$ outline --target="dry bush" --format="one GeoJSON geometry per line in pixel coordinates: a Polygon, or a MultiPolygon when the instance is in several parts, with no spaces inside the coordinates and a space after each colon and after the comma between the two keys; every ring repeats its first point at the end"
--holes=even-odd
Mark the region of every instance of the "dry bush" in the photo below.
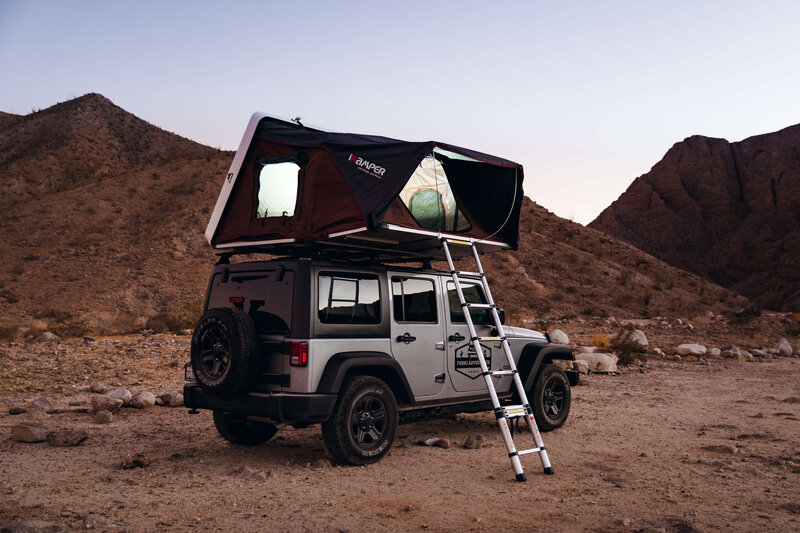
{"type": "Polygon", "coordinates": [[[90,328],[85,319],[73,316],[69,316],[48,326],[48,330],[57,335],[62,339],[72,337],[82,337],[90,332],[90,328]]]}
{"type": "Polygon", "coordinates": [[[595,346],[605,348],[609,347],[612,339],[608,335],[602,334],[592,334],[590,341],[590,346],[595,346]]]}
{"type": "Polygon", "coordinates": [[[18,336],[21,328],[17,325],[7,324],[0,324],[0,341],[9,342],[9,343],[15,340],[18,336]]]}
{"type": "Polygon", "coordinates": [[[132,333],[142,330],[141,318],[132,312],[124,311],[117,314],[108,327],[109,333],[119,333],[123,334],[128,333],[132,333]]]}
{"type": "Polygon", "coordinates": [[[618,364],[629,365],[642,358],[645,350],[640,344],[629,338],[627,339],[613,338],[608,346],[619,358],[618,364]]]}

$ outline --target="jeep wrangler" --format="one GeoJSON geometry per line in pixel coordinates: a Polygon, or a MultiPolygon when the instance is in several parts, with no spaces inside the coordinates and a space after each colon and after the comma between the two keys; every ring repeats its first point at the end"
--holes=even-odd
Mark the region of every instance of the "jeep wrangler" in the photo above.
{"type": "MultiPolygon", "coordinates": [[[[230,264],[225,254],[212,271],[202,314],[191,339],[191,362],[186,365],[185,404],[195,412],[200,409],[212,410],[214,423],[221,436],[234,444],[255,445],[266,442],[283,426],[303,427],[321,422],[323,440],[331,455],[342,464],[362,465],[380,460],[391,448],[399,424],[493,409],[450,272],[379,264],[288,258],[230,264]]],[[[553,360],[574,360],[571,348],[550,343],[548,336],[530,330],[503,325],[503,334],[507,337],[540,431],[549,431],[563,426],[570,411],[571,389],[578,381],[578,372],[562,370],[553,360]]],[[[500,342],[482,342],[480,346],[490,369],[510,368],[500,342]]],[[[467,308],[480,336],[498,335],[487,309],[467,308]]],[[[505,404],[516,400],[511,376],[493,377],[500,400],[505,404]]],[[[461,281],[464,296],[469,303],[486,303],[480,281],[461,281]]]]}

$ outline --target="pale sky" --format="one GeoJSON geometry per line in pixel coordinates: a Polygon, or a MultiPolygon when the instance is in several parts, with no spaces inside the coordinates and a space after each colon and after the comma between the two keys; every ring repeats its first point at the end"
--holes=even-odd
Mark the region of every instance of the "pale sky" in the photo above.
{"type": "Polygon", "coordinates": [[[515,160],[525,166],[527,196],[563,217],[587,224],[624,191],[633,179],[649,170],[673,144],[695,133],[736,140],[800,123],[800,1],[529,2],[346,2],[64,1],[0,0],[0,111],[24,114],[88,92],[99,92],[123,108],[156,125],[211,146],[236,149],[249,116],[256,111],[294,118],[332,130],[384,135],[411,141],[439,140],[515,160]]]}

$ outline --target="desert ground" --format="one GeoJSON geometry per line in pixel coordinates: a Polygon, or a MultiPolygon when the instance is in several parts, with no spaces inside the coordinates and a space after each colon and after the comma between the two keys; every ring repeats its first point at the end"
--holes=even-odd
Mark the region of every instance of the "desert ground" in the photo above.
{"type": "Polygon", "coordinates": [[[0,527],[21,520],[41,520],[68,531],[379,531],[383,530],[490,531],[798,531],[800,519],[800,358],[777,358],[762,361],[653,359],[622,374],[581,376],[582,383],[573,389],[572,411],[564,428],[543,435],[556,473],[545,477],[536,456],[523,457],[529,481],[516,483],[492,414],[484,413],[401,426],[394,447],[381,462],[363,467],[334,466],[323,447],[318,426],[282,429],[272,441],[255,448],[233,446],[218,436],[208,412],[190,416],[185,407],[121,408],[110,424],[97,424],[88,410],[90,381],[158,393],[180,390],[189,337],[168,335],[136,336],[60,343],[0,346],[0,471],[0,527]],[[14,442],[10,437],[12,425],[28,422],[51,428],[85,429],[89,438],[76,447],[53,447],[45,443],[14,442]],[[135,452],[148,456],[150,465],[123,470],[122,458],[135,452]],[[450,448],[419,446],[417,442],[433,437],[449,439],[450,448]],[[483,435],[484,447],[466,450],[461,444],[474,434],[483,435]],[[8,414],[13,406],[27,406],[25,414],[8,414]],[[43,409],[32,404],[43,397],[43,409]]]}

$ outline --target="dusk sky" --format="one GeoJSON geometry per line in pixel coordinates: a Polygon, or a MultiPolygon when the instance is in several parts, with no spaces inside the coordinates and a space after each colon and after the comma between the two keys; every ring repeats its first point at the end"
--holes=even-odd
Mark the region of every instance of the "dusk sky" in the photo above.
{"type": "Polygon", "coordinates": [[[212,146],[235,150],[250,115],[257,110],[285,117],[301,116],[304,122],[334,130],[384,135],[412,141],[439,140],[519,161],[526,169],[526,195],[561,216],[586,224],[625,190],[633,179],[649,170],[674,143],[696,133],[734,141],[800,123],[800,2],[680,2],[290,2],[131,2],[83,1],[53,2],[0,0],[0,111],[23,114],[90,92],[99,92],[123,108],[160,127],[212,146]]]}

